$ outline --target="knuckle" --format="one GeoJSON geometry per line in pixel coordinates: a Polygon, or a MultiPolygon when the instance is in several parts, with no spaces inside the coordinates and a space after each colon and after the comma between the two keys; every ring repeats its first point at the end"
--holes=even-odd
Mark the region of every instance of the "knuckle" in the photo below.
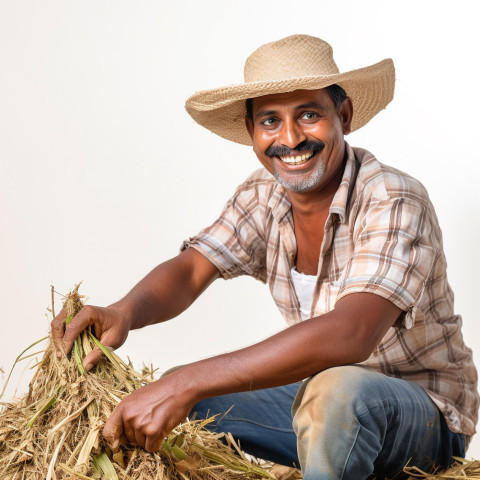
{"type": "Polygon", "coordinates": [[[54,340],[57,337],[63,336],[65,330],[63,324],[55,323],[52,322],[51,325],[51,330],[54,340]]]}
{"type": "Polygon", "coordinates": [[[97,310],[96,307],[89,305],[85,305],[81,310],[82,315],[86,317],[86,318],[90,318],[95,317],[96,311],[97,310]]]}
{"type": "Polygon", "coordinates": [[[74,325],[69,324],[65,326],[64,340],[66,343],[70,342],[74,340],[76,336],[74,325]]]}
{"type": "Polygon", "coordinates": [[[156,427],[150,424],[147,424],[143,429],[142,433],[147,437],[152,440],[154,440],[158,437],[159,431],[156,427]]]}
{"type": "Polygon", "coordinates": [[[128,410],[124,411],[123,411],[121,416],[122,416],[124,424],[127,425],[131,426],[133,428],[138,428],[138,427],[135,414],[130,412],[128,410]]]}
{"type": "Polygon", "coordinates": [[[169,434],[177,425],[177,423],[171,420],[168,420],[165,424],[165,436],[169,434]]]}
{"type": "Polygon", "coordinates": [[[65,323],[66,313],[65,309],[62,309],[60,313],[56,316],[53,319],[50,324],[52,329],[52,330],[56,330],[63,329],[64,321],[65,323]]]}
{"type": "Polygon", "coordinates": [[[84,306],[71,321],[65,327],[65,339],[69,341],[73,341],[76,336],[89,325],[93,324],[95,317],[95,307],[88,306],[84,306]]]}

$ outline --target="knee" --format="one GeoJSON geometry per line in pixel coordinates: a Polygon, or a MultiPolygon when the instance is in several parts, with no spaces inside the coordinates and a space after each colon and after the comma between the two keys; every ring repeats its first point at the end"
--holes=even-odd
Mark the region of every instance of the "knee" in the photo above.
{"type": "Polygon", "coordinates": [[[376,380],[379,373],[360,366],[342,366],[328,369],[308,379],[301,388],[295,400],[293,408],[294,423],[323,422],[329,418],[340,418],[344,415],[353,415],[358,416],[367,412],[373,404],[378,403],[378,396],[374,393],[378,390],[375,386],[376,380]]]}

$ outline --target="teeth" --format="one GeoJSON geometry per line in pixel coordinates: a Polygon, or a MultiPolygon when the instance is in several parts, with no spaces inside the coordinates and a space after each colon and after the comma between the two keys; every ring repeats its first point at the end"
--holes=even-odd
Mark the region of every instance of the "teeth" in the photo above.
{"type": "Polygon", "coordinates": [[[304,163],[310,158],[313,156],[313,152],[308,152],[306,153],[301,155],[295,156],[280,156],[279,158],[284,162],[291,165],[298,165],[304,163]]]}

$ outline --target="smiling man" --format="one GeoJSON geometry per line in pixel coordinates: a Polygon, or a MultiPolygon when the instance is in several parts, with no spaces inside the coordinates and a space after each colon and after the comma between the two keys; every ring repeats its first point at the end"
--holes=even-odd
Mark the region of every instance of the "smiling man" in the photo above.
{"type": "MultiPolygon", "coordinates": [[[[239,186],[215,223],[184,243],[180,254],[155,268],[126,297],[107,308],[87,306],[65,327],[64,311],[51,324],[59,355],[71,349],[75,337],[88,325],[93,325],[103,344],[116,348],[124,342],[130,330],[171,319],[183,311],[216,279],[248,275],[266,283],[289,328],[250,347],[183,366],[126,397],[115,410],[103,430],[113,445],[125,440],[155,452],[166,434],[188,415],[224,414],[213,428],[233,433],[247,452],[287,465],[301,466],[305,479],[361,479],[399,476],[407,463],[426,469],[450,464],[452,455],[462,456],[475,429],[479,402],[476,371],[461,333],[461,318],[453,311],[453,295],[446,279],[446,264],[437,218],[424,188],[418,181],[379,162],[370,152],[348,145],[343,137],[366,123],[393,99],[394,71],[392,60],[340,74],[333,60],[331,46],[318,38],[298,34],[260,47],[246,60],[245,83],[197,93],[187,100],[187,110],[197,122],[228,140],[250,145],[263,166],[239,186]]],[[[89,370],[101,359],[98,349],[87,356],[83,364],[89,370]]]]}
{"type": "Polygon", "coordinates": [[[298,90],[290,93],[269,95],[251,101],[246,124],[249,134],[254,142],[254,151],[264,166],[284,188],[292,192],[306,192],[320,189],[331,181],[334,174],[341,178],[345,149],[344,135],[349,133],[352,115],[352,104],[347,96],[336,108],[327,89],[309,91],[298,90]],[[322,153],[326,145],[322,138],[329,142],[326,152],[322,153]],[[324,155],[331,157],[328,162],[324,155]],[[253,116],[253,104],[256,108],[253,116]]]}

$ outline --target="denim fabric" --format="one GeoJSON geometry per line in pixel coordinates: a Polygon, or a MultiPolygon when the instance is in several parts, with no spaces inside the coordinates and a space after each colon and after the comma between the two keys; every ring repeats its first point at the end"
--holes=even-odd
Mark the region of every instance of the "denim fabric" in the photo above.
{"type": "Polygon", "coordinates": [[[198,403],[192,411],[199,418],[231,410],[212,425],[211,430],[230,432],[240,443],[244,451],[260,458],[291,466],[301,466],[305,480],[338,479],[359,480],[368,478],[373,474],[378,478],[402,478],[402,469],[407,463],[426,470],[434,466],[446,466],[452,462],[452,455],[465,456],[464,437],[449,430],[441,413],[421,388],[415,383],[387,376],[361,366],[347,366],[328,369],[304,382],[274,388],[215,397],[198,403]]]}
{"type": "Polygon", "coordinates": [[[300,468],[297,453],[297,440],[292,425],[292,417],[291,408],[301,382],[294,384],[273,388],[227,395],[207,399],[196,404],[192,410],[190,417],[203,418],[213,415],[220,414],[217,421],[207,426],[210,430],[217,432],[231,432],[234,438],[238,441],[244,451],[259,458],[294,467],[300,468]]]}

